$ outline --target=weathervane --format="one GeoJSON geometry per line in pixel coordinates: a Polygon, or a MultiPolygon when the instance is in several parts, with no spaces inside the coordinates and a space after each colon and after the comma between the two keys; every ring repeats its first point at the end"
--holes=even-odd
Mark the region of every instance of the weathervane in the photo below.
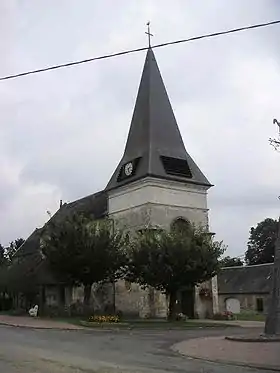
{"type": "Polygon", "coordinates": [[[150,21],[146,23],[147,27],[147,32],[145,32],[148,36],[148,43],[150,49],[151,47],[151,36],[155,36],[154,35],[150,33],[150,21]]]}

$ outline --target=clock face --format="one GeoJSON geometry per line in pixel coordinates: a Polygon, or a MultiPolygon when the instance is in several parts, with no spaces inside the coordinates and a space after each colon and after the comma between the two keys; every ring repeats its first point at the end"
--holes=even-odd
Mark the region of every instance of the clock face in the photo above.
{"type": "Polygon", "coordinates": [[[133,168],[133,164],[130,162],[126,164],[124,168],[124,171],[126,176],[130,176],[132,174],[133,168]]]}

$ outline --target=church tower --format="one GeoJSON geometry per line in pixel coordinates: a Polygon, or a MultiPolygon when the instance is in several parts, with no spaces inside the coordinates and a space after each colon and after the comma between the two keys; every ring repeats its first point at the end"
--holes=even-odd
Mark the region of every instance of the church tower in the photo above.
{"type": "Polygon", "coordinates": [[[186,150],[155,58],[153,51],[150,47],[147,53],[130,128],[123,156],[105,189],[108,194],[108,215],[130,230],[140,230],[149,225],[161,228],[169,229],[170,225],[178,219],[184,219],[199,225],[208,226],[207,190],[212,186],[186,150]]]}

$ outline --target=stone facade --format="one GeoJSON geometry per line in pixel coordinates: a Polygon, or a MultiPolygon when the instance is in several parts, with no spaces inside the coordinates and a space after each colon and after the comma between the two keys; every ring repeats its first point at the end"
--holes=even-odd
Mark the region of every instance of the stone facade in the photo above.
{"type": "Polygon", "coordinates": [[[215,276],[209,281],[207,281],[195,287],[195,308],[196,316],[201,319],[213,317],[213,315],[219,313],[220,309],[218,294],[217,280],[217,276],[215,276]],[[202,290],[205,290],[206,295],[203,294],[202,290]]]}
{"type": "MultiPolygon", "coordinates": [[[[170,229],[171,224],[179,218],[189,221],[197,225],[208,226],[207,192],[207,188],[193,184],[182,183],[174,181],[155,179],[149,177],[117,189],[110,192],[108,198],[108,216],[114,220],[116,228],[123,228],[132,233],[145,227],[152,226],[166,229],[170,229]]],[[[163,318],[167,316],[168,300],[164,294],[150,287],[144,290],[137,284],[121,280],[114,285],[110,284],[101,286],[93,285],[91,299],[95,310],[103,312],[109,309],[122,312],[126,317],[154,318],[153,317],[163,318]]],[[[62,303],[68,306],[74,303],[83,303],[83,287],[66,288],[64,295],[64,302],[61,302],[61,296],[60,289],[55,286],[50,286],[45,289],[46,306],[56,306],[62,303]]],[[[203,318],[214,313],[212,299],[202,297],[199,293],[200,286],[195,288],[193,299],[193,316],[203,318]]],[[[212,290],[213,280],[202,285],[211,289],[211,294],[216,292],[212,290]]],[[[178,303],[182,301],[182,295],[178,294],[178,303]]],[[[184,293],[188,297],[192,294],[184,293]]]]}
{"type": "Polygon", "coordinates": [[[228,310],[234,310],[234,313],[245,312],[250,312],[267,313],[269,300],[269,295],[271,283],[273,264],[269,263],[246,266],[240,266],[223,268],[218,275],[218,291],[219,307],[221,312],[228,310]]]}
{"type": "Polygon", "coordinates": [[[199,225],[208,226],[207,192],[207,188],[193,184],[181,183],[173,181],[164,180],[149,178],[135,182],[116,190],[111,191],[109,195],[108,208],[109,216],[116,220],[121,226],[130,229],[139,229],[150,224],[162,228],[168,229],[175,219],[182,218],[199,225]]]}
{"type": "MultiPolygon", "coordinates": [[[[44,290],[45,302],[44,302],[47,307],[68,307],[75,304],[83,304],[84,292],[83,286],[69,287],[65,287],[61,288],[55,285],[53,286],[45,286],[44,290]]],[[[94,309],[99,312],[104,312],[113,309],[114,305],[114,288],[113,284],[107,284],[103,285],[95,284],[92,286],[91,299],[91,304],[94,309]]]]}
{"type": "Polygon", "coordinates": [[[147,318],[151,318],[156,317],[163,318],[167,316],[166,297],[161,293],[157,291],[150,287],[149,289],[145,290],[141,288],[138,284],[132,283],[125,281],[119,281],[116,283],[115,302],[116,310],[121,311],[124,315],[134,317],[147,318]]]}
{"type": "MultiPolygon", "coordinates": [[[[182,218],[195,224],[208,227],[207,188],[193,184],[182,183],[174,181],[162,180],[149,177],[132,183],[110,192],[108,199],[108,209],[109,217],[115,221],[118,228],[124,228],[131,232],[143,229],[144,227],[151,226],[166,229],[170,229],[171,224],[178,218],[182,218]]],[[[145,290],[141,289],[137,284],[128,284],[123,281],[119,281],[116,286],[116,308],[124,313],[142,317],[166,317],[167,313],[167,301],[165,296],[161,293],[153,289],[145,290]]],[[[198,316],[203,317],[208,309],[212,307],[211,305],[205,305],[205,301],[196,296],[195,300],[198,310],[198,316]]]]}
{"type": "Polygon", "coordinates": [[[219,295],[219,307],[221,312],[226,311],[227,309],[227,300],[232,299],[236,300],[239,302],[240,308],[240,312],[248,311],[249,312],[262,313],[266,314],[268,310],[269,298],[269,294],[265,294],[261,293],[259,294],[232,294],[228,295],[222,294],[219,295]],[[257,306],[261,304],[263,305],[262,309],[257,306]]]}

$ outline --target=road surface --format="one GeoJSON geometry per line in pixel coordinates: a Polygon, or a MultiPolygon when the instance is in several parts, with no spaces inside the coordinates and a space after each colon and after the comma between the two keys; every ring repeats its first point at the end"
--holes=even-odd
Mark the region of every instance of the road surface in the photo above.
{"type": "Polygon", "coordinates": [[[223,329],[203,329],[166,331],[162,330],[148,331],[141,330],[129,331],[102,331],[84,330],[74,331],[40,330],[0,326],[0,372],[7,373],[126,373],[181,373],[185,372],[196,373],[259,373],[263,372],[240,367],[220,365],[186,358],[172,351],[169,347],[177,342],[190,338],[214,335],[244,333],[244,329],[235,328],[223,329]]]}

